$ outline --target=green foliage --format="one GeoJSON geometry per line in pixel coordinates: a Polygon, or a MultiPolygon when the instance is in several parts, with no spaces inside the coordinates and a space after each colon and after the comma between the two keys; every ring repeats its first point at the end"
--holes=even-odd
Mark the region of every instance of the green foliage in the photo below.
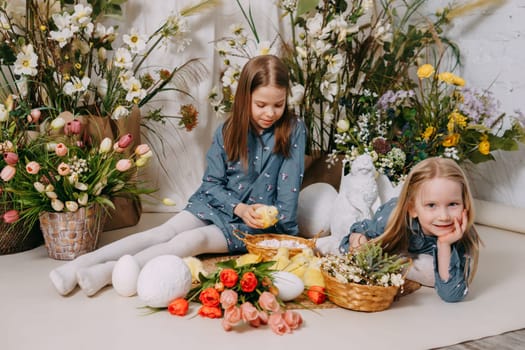
{"type": "Polygon", "coordinates": [[[370,285],[389,286],[394,285],[398,286],[403,284],[403,275],[410,266],[410,259],[398,254],[389,254],[384,252],[379,242],[374,241],[370,241],[356,249],[351,251],[346,254],[341,256],[335,255],[328,255],[322,258],[321,268],[342,283],[355,283],[365,285],[370,285]]]}

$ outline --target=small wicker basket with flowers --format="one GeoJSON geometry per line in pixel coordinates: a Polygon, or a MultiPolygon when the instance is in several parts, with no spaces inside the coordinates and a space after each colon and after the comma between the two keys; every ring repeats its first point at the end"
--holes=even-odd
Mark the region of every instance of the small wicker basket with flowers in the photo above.
{"type": "Polygon", "coordinates": [[[325,281],[326,293],[330,301],[339,306],[352,310],[370,312],[381,311],[389,308],[405,282],[405,277],[411,263],[411,259],[400,255],[384,253],[379,243],[371,241],[356,250],[351,251],[345,255],[328,255],[322,258],[321,271],[325,281]]]}

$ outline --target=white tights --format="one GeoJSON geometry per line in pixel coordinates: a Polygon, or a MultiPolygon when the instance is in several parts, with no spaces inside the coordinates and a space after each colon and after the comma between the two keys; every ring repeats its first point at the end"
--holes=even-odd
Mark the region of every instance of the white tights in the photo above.
{"type": "Polygon", "coordinates": [[[160,255],[169,254],[181,257],[193,256],[205,253],[224,253],[228,252],[227,242],[222,232],[217,226],[208,224],[186,211],[182,211],[168,220],[163,224],[148,230],[130,235],[100,248],[94,251],[80,256],[51,271],[49,276],[53,284],[59,293],[63,295],[69,294],[78,283],[84,292],[90,297],[105,286],[111,283],[113,269],[118,259],[125,255],[133,255],[141,269],[151,259],[160,255]]]}

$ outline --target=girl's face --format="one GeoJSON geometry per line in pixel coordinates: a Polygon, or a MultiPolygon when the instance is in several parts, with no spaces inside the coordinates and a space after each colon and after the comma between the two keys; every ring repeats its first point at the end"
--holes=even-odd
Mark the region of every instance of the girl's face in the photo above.
{"type": "Polygon", "coordinates": [[[259,132],[270,127],[278,120],[282,117],[286,106],[286,100],[287,92],[285,88],[278,87],[269,85],[271,86],[263,86],[259,87],[252,92],[251,101],[251,117],[259,132]]]}
{"type": "Polygon", "coordinates": [[[454,220],[456,217],[461,225],[464,206],[462,195],[462,189],[460,184],[454,181],[444,178],[435,178],[430,180],[423,182],[419,190],[415,195],[414,202],[409,209],[409,215],[413,218],[418,218],[423,231],[427,235],[442,236],[450,233],[455,230],[455,225],[454,220]]]}

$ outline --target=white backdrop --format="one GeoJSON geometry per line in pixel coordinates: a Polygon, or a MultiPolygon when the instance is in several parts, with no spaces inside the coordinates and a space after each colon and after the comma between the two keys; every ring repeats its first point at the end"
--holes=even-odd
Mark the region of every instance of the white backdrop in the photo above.
{"type": "MultiPolygon", "coordinates": [[[[167,50],[152,56],[149,65],[167,65],[180,64],[191,58],[200,57],[208,69],[208,76],[192,93],[199,111],[199,124],[191,133],[177,127],[173,124],[159,127],[166,153],[161,162],[169,169],[169,174],[164,173],[158,162],[152,163],[147,175],[148,180],[158,189],[158,198],[169,197],[177,203],[176,207],[165,207],[154,201],[145,203],[145,211],[176,211],[183,208],[187,199],[198,186],[205,166],[205,153],[211,141],[211,135],[220,121],[210,109],[207,99],[210,88],[218,82],[220,58],[215,53],[212,42],[226,33],[231,23],[241,23],[247,27],[235,0],[223,0],[222,4],[212,10],[191,18],[192,43],[184,52],[178,53],[167,50]]],[[[448,35],[460,45],[464,64],[459,72],[471,87],[490,88],[502,103],[502,111],[512,114],[515,109],[525,110],[525,14],[525,0],[502,0],[498,6],[475,11],[455,21],[448,35]]],[[[525,208],[525,146],[517,152],[505,152],[497,155],[497,161],[484,163],[471,170],[473,188],[477,198],[525,208]]],[[[154,31],[162,20],[169,14],[195,2],[190,0],[129,0],[125,5],[125,23],[118,32],[123,32],[128,28],[135,27],[141,32],[149,34],[154,31]]],[[[271,40],[282,25],[273,0],[240,0],[245,8],[250,4],[261,40],[271,40]]],[[[169,99],[158,102],[168,111],[176,109],[180,101],[169,99]]],[[[440,6],[450,2],[442,0],[433,0],[431,6],[440,6]]]]}

